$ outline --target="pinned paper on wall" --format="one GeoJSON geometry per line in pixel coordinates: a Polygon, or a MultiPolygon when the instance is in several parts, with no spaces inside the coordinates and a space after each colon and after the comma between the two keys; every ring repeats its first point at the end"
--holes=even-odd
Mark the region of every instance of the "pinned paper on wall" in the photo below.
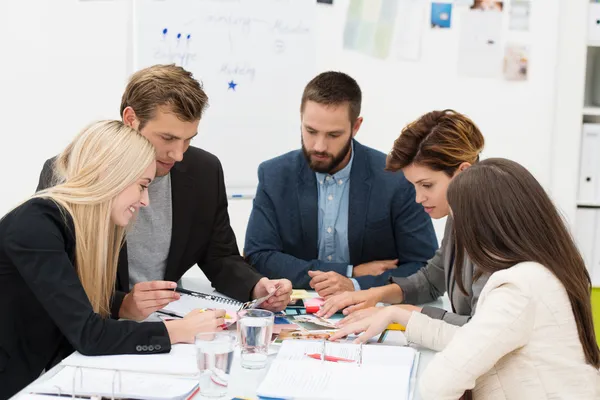
{"type": "Polygon", "coordinates": [[[494,78],[501,78],[502,67],[503,50],[501,46],[502,32],[502,13],[498,12],[482,12],[479,10],[467,10],[461,17],[461,25],[459,39],[458,71],[460,75],[473,77],[494,78]]]}
{"type": "Polygon", "coordinates": [[[526,45],[518,44],[507,44],[505,50],[503,72],[506,80],[519,81],[527,80],[529,54],[529,50],[526,45]]]}
{"type": "Polygon", "coordinates": [[[343,43],[343,48],[357,51],[367,55],[382,59],[390,58],[402,60],[416,61],[420,58],[422,33],[426,22],[426,3],[420,0],[350,0],[344,32],[343,43]]]}
{"type": "Polygon", "coordinates": [[[384,59],[389,56],[394,30],[394,26],[397,13],[398,0],[351,0],[348,8],[345,28],[343,38],[343,45],[345,49],[355,50],[374,57],[384,59]]]}
{"type": "Polygon", "coordinates": [[[489,11],[503,11],[503,1],[491,0],[474,0],[473,4],[470,8],[474,10],[489,11]]]}
{"type": "Polygon", "coordinates": [[[509,11],[509,29],[519,31],[529,31],[530,10],[531,4],[529,0],[512,0],[509,11]]]}
{"type": "Polygon", "coordinates": [[[397,7],[397,14],[393,41],[391,47],[391,58],[404,61],[418,61],[421,56],[422,37],[427,23],[427,14],[428,4],[419,0],[399,0],[397,7]]]}
{"type": "Polygon", "coordinates": [[[451,28],[452,7],[453,5],[450,3],[431,3],[431,28],[451,28]]]}

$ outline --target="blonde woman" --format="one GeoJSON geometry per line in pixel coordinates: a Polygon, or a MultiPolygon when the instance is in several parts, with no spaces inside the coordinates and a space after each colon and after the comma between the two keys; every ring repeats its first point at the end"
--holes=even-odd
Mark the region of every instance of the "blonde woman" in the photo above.
{"type": "Polygon", "coordinates": [[[113,294],[118,257],[124,238],[125,228],[134,217],[138,209],[149,204],[147,189],[156,172],[154,147],[142,136],[119,121],[102,121],[93,124],[80,133],[58,158],[55,167],[64,179],[60,184],[37,194],[7,214],[0,222],[0,313],[1,317],[0,342],[0,399],[10,397],[37,377],[42,372],[74,349],[86,355],[125,354],[146,354],[168,352],[172,343],[193,341],[196,332],[217,330],[223,322],[224,311],[193,313],[178,321],[140,323],[110,319],[110,301],[113,294]]]}

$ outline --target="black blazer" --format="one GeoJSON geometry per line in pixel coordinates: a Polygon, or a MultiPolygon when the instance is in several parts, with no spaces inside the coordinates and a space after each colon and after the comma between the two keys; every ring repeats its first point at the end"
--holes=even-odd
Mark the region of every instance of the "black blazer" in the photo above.
{"type": "Polygon", "coordinates": [[[87,355],[158,353],[167,352],[171,349],[169,335],[163,322],[140,323],[103,318],[94,312],[81,284],[74,266],[75,247],[74,228],[70,215],[63,214],[55,203],[46,199],[32,199],[10,212],[0,223],[0,399],[6,399],[38,377],[42,371],[75,349],[87,355]]]}
{"type": "MultiPolygon", "coordinates": [[[[182,162],[176,163],[171,171],[172,215],[172,239],[164,279],[177,282],[194,264],[198,264],[217,291],[241,301],[250,300],[252,290],[262,276],[240,256],[234,233],[230,225],[227,200],[222,167],[217,157],[203,150],[190,146],[185,153],[182,162]]],[[[113,317],[118,317],[118,313],[125,294],[129,291],[129,280],[127,250],[126,244],[120,255],[115,297],[111,308],[113,317]]],[[[54,158],[46,161],[41,173],[37,191],[53,185],[52,166],[54,158]]]]}

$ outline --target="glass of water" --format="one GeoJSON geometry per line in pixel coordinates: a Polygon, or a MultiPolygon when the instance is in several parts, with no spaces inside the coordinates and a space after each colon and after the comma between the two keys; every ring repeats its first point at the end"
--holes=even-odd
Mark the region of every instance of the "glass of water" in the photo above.
{"type": "Polygon", "coordinates": [[[233,358],[237,339],[235,333],[224,331],[223,332],[205,333],[197,334],[195,339],[197,365],[200,373],[199,382],[199,394],[201,398],[206,398],[215,399],[224,398],[227,394],[233,358]]]}
{"type": "Polygon", "coordinates": [[[274,320],[274,314],[270,311],[258,309],[249,309],[239,311],[237,325],[240,339],[241,355],[241,363],[242,367],[250,369],[260,369],[266,366],[268,354],[268,349],[271,342],[274,320]]]}

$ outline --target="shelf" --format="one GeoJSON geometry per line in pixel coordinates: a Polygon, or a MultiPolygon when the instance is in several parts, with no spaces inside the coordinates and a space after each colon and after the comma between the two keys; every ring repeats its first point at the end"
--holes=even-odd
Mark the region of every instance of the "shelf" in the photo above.
{"type": "Polygon", "coordinates": [[[587,106],[583,108],[583,115],[594,116],[600,116],[600,107],[594,106],[587,106]]]}

